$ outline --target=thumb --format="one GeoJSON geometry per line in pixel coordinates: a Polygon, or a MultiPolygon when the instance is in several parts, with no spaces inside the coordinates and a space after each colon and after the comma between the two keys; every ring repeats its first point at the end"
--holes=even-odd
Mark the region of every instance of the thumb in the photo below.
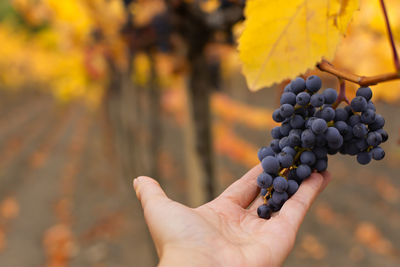
{"type": "Polygon", "coordinates": [[[168,199],[165,193],[161,188],[158,182],[152,178],[143,176],[134,179],[133,184],[137,197],[141,203],[143,209],[145,213],[149,210],[153,208],[156,203],[158,204],[162,201],[168,200],[168,199]]]}

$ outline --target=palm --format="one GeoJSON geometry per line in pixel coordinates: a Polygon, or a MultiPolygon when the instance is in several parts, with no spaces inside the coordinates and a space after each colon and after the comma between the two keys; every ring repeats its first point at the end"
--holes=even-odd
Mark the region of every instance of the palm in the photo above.
{"type": "MultiPolygon", "coordinates": [[[[268,220],[258,218],[256,210],[262,201],[259,197],[252,203],[254,199],[258,194],[255,177],[261,172],[261,167],[257,166],[223,192],[217,199],[195,209],[190,208],[165,198],[169,201],[160,201],[151,209],[144,208],[145,215],[159,254],[170,247],[178,247],[184,250],[190,250],[197,249],[199,253],[217,261],[219,265],[240,266],[276,266],[281,265],[293,246],[296,233],[307,209],[316,195],[326,184],[328,179],[324,179],[319,175],[315,175],[302,184],[298,191],[282,208],[279,214],[268,220]]],[[[141,196],[142,204],[146,203],[141,196]]],[[[153,201],[155,196],[153,191],[153,201]]]]}

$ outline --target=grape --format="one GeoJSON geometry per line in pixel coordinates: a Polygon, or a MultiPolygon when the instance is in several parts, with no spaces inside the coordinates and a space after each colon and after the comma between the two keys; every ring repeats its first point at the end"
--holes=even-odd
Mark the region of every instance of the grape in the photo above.
{"type": "Polygon", "coordinates": [[[317,159],[321,159],[326,157],[327,155],[327,149],[323,147],[317,147],[313,149],[313,151],[317,159]]]}
{"type": "Polygon", "coordinates": [[[298,184],[295,180],[288,180],[288,184],[287,191],[288,195],[290,196],[296,193],[298,189],[299,185],[298,184]]]}
{"type": "Polygon", "coordinates": [[[271,139],[270,146],[271,148],[275,153],[279,153],[281,149],[280,150],[279,143],[279,139],[273,139],[272,141],[271,139]]]}
{"type": "Polygon", "coordinates": [[[348,122],[351,127],[355,127],[353,126],[356,125],[356,124],[361,122],[361,119],[359,115],[357,114],[350,116],[348,122]]]}
{"type": "Polygon", "coordinates": [[[375,122],[375,118],[376,116],[375,111],[371,109],[367,109],[366,111],[362,112],[361,117],[361,122],[368,124],[371,124],[375,122]]]}
{"type": "Polygon", "coordinates": [[[379,133],[375,132],[370,132],[369,134],[368,132],[367,141],[368,145],[375,147],[379,145],[382,141],[382,137],[379,133]]]}
{"type": "Polygon", "coordinates": [[[318,93],[313,95],[312,95],[310,99],[310,104],[315,107],[320,107],[325,103],[325,99],[323,95],[318,93]]]}
{"type": "Polygon", "coordinates": [[[384,158],[385,154],[384,150],[380,147],[376,147],[371,150],[372,158],[376,160],[382,160],[384,158]]]}
{"type": "Polygon", "coordinates": [[[315,164],[314,167],[318,172],[321,172],[326,170],[328,165],[327,163],[327,159],[318,159],[315,164]]]}
{"type": "Polygon", "coordinates": [[[269,146],[267,147],[263,146],[265,147],[261,147],[258,151],[258,158],[260,161],[267,156],[274,156],[275,154],[271,147],[269,146]]]}
{"type": "Polygon", "coordinates": [[[293,128],[302,128],[305,122],[305,121],[302,116],[298,115],[294,115],[291,119],[290,122],[290,126],[293,128]]]}
{"type": "Polygon", "coordinates": [[[280,139],[279,144],[279,146],[281,150],[285,147],[290,145],[288,137],[282,137],[284,138],[280,139]]]}
{"type": "Polygon", "coordinates": [[[280,152],[277,157],[280,164],[282,168],[287,168],[291,166],[293,162],[293,157],[292,155],[285,152],[280,152]]]}
{"type": "Polygon", "coordinates": [[[362,112],[367,109],[367,102],[365,98],[360,96],[356,96],[356,97],[352,99],[351,103],[351,107],[354,111],[358,112],[362,112]]]}
{"type": "Polygon", "coordinates": [[[362,138],[366,136],[368,134],[368,130],[367,127],[363,124],[361,123],[356,124],[353,128],[353,132],[354,136],[359,137],[357,138],[362,138]]]}
{"type": "Polygon", "coordinates": [[[257,178],[257,185],[261,188],[267,188],[271,186],[273,182],[273,180],[272,176],[267,173],[263,172],[257,178]]]}
{"type": "Polygon", "coordinates": [[[309,76],[306,80],[306,87],[310,92],[314,93],[318,91],[321,87],[322,83],[321,79],[317,76],[315,75],[311,75],[313,76],[309,76]]]}
{"type": "Polygon", "coordinates": [[[283,117],[281,118],[286,118],[291,116],[294,112],[294,107],[292,105],[288,104],[283,104],[282,106],[281,104],[280,111],[280,115],[283,117]]]}
{"type": "Polygon", "coordinates": [[[360,164],[364,165],[368,164],[371,160],[371,158],[372,158],[370,153],[368,152],[362,152],[358,154],[357,155],[357,160],[360,164]]]}
{"type": "Polygon", "coordinates": [[[380,114],[376,114],[375,119],[375,121],[371,124],[369,124],[369,129],[373,131],[375,131],[381,129],[385,124],[385,120],[380,114]]]}
{"type": "MultiPolygon", "coordinates": [[[[292,155],[293,158],[296,154],[296,150],[293,148],[289,146],[287,146],[283,148],[282,151],[282,152],[286,152],[284,153],[292,155]]],[[[290,137],[289,135],[289,139],[290,141],[290,137]]]]}
{"type": "Polygon", "coordinates": [[[291,82],[291,87],[294,93],[297,94],[305,90],[306,86],[306,84],[303,78],[299,77],[296,78],[296,79],[291,82]]]}
{"type": "Polygon", "coordinates": [[[310,151],[305,151],[301,153],[300,157],[300,161],[302,164],[306,164],[310,166],[314,164],[316,161],[316,157],[314,153],[310,151]]]}
{"type": "Polygon", "coordinates": [[[271,130],[271,134],[272,138],[277,139],[281,138],[282,136],[281,131],[280,133],[280,128],[281,127],[277,126],[275,127],[271,130]]]}
{"type": "Polygon", "coordinates": [[[372,100],[368,101],[367,107],[368,109],[372,109],[372,110],[376,111],[376,108],[372,101],[370,101],[372,100]]]}
{"type": "Polygon", "coordinates": [[[278,123],[283,121],[284,119],[280,114],[280,109],[276,109],[276,111],[275,109],[272,115],[273,120],[276,122],[278,122],[278,123]]]}
{"type": "Polygon", "coordinates": [[[372,97],[372,90],[368,87],[361,87],[357,90],[356,95],[356,96],[360,96],[365,98],[367,101],[371,99],[372,97]]]}
{"type": "Polygon", "coordinates": [[[303,92],[299,93],[296,97],[296,101],[298,105],[304,106],[308,104],[310,100],[310,95],[306,92],[303,92]]]}
{"type": "Polygon", "coordinates": [[[292,92],[291,84],[290,83],[288,84],[284,87],[284,92],[292,92]]]}
{"type": "Polygon", "coordinates": [[[275,157],[271,156],[267,156],[262,160],[261,164],[265,172],[270,174],[274,174],[278,173],[280,166],[279,167],[279,162],[275,157]]]}
{"type": "Polygon", "coordinates": [[[257,213],[259,217],[265,219],[269,219],[271,216],[272,210],[270,206],[266,204],[264,204],[260,206],[257,209],[257,213]]]}
{"type": "Polygon", "coordinates": [[[300,178],[298,179],[303,180],[311,175],[311,169],[308,165],[302,164],[301,165],[300,164],[296,170],[296,175],[300,178]]]}
{"type": "Polygon", "coordinates": [[[335,111],[335,116],[334,120],[337,121],[345,121],[347,120],[349,115],[347,111],[345,109],[341,108],[337,108],[335,111]]]}
{"type": "Polygon", "coordinates": [[[328,155],[333,155],[339,153],[354,156],[360,164],[368,164],[372,159],[381,161],[385,156],[385,152],[379,145],[388,140],[388,134],[383,128],[385,124],[384,118],[376,112],[376,108],[372,101],[372,92],[370,88],[366,87],[359,88],[354,99],[342,108],[337,108],[334,104],[337,100],[337,92],[330,87],[321,93],[317,93],[321,86],[321,80],[316,76],[311,76],[305,81],[301,78],[297,78],[286,86],[280,99],[281,107],[273,111],[272,118],[281,124],[271,130],[272,139],[270,146],[259,148],[258,157],[264,172],[257,177],[257,183],[262,195],[269,203],[260,206],[257,211],[260,218],[271,218],[271,213],[280,210],[285,201],[297,191],[301,183],[310,176],[313,171],[324,172],[328,167],[328,155]]]}
{"type": "Polygon", "coordinates": [[[294,106],[296,103],[296,95],[294,93],[290,92],[287,92],[283,93],[280,99],[280,103],[281,105],[285,104],[289,104],[294,106]]]}
{"type": "Polygon", "coordinates": [[[313,120],[311,127],[312,131],[316,134],[320,134],[326,131],[328,127],[327,128],[327,124],[325,120],[321,119],[318,118],[318,119],[313,120]]]}
{"type": "Polygon", "coordinates": [[[288,184],[287,180],[284,178],[280,176],[277,176],[273,181],[273,187],[276,192],[283,192],[287,190],[288,184]]]}
{"type": "Polygon", "coordinates": [[[290,134],[288,137],[290,146],[293,147],[302,145],[301,144],[301,137],[297,134],[290,134]]]}
{"type": "Polygon", "coordinates": [[[284,122],[280,127],[280,132],[282,136],[287,136],[292,128],[289,122],[284,122]]]}
{"type": "Polygon", "coordinates": [[[265,197],[268,192],[268,189],[266,188],[261,188],[260,193],[260,195],[264,197],[264,195],[265,197]]]}
{"type": "Polygon", "coordinates": [[[282,205],[288,198],[288,194],[285,192],[280,192],[274,191],[272,194],[272,198],[273,202],[277,203],[278,205],[282,205]]]}
{"type": "Polygon", "coordinates": [[[336,101],[337,97],[337,93],[336,90],[332,89],[333,88],[329,88],[327,89],[323,92],[323,94],[325,99],[325,103],[328,104],[332,104],[336,101]]]}
{"type": "Polygon", "coordinates": [[[323,108],[321,112],[321,118],[328,122],[334,119],[335,117],[335,110],[331,107],[327,106],[323,108]]]}
{"type": "Polygon", "coordinates": [[[387,132],[383,129],[378,129],[380,130],[375,131],[380,134],[382,138],[382,142],[386,142],[388,140],[388,136],[387,132]]]}
{"type": "Polygon", "coordinates": [[[301,136],[302,145],[309,148],[313,146],[315,142],[315,136],[311,130],[309,129],[305,129],[307,130],[304,130],[301,136]]]}

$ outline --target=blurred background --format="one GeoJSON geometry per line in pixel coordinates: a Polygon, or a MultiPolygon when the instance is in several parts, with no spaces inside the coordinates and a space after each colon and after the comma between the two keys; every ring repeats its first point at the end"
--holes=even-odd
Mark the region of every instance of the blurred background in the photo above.
{"type": "MultiPolygon", "coordinates": [[[[271,140],[269,130],[276,125],[271,118],[272,111],[278,106],[283,85],[277,85],[251,94],[240,71],[236,41],[243,27],[243,1],[235,0],[131,0],[1,0],[0,5],[0,266],[155,266],[157,259],[140,207],[132,188],[132,179],[139,175],[148,175],[157,179],[171,198],[194,207],[210,200],[257,163],[257,149],[271,140]]],[[[329,168],[335,178],[313,206],[300,230],[294,250],[285,266],[400,266],[400,82],[390,82],[373,87],[377,111],[385,116],[389,140],[384,146],[386,158],[362,167],[352,157],[337,155],[329,159],[329,168]]],[[[334,65],[360,75],[373,75],[394,70],[391,52],[378,0],[363,0],[343,42],[338,48],[334,65]]],[[[400,1],[386,0],[396,43],[400,44],[400,1]]],[[[336,77],[316,71],[310,72],[322,76],[324,87],[338,88],[336,77]]],[[[355,85],[347,84],[350,98],[354,95],[355,85]]]]}

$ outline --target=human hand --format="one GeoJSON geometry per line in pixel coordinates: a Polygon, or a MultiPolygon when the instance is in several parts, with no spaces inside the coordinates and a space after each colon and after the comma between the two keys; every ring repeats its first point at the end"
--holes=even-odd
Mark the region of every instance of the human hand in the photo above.
{"type": "Polygon", "coordinates": [[[301,185],[298,190],[283,206],[279,212],[272,216],[270,220],[260,219],[257,215],[257,207],[262,203],[256,181],[257,176],[262,172],[262,167],[259,164],[226,189],[222,194],[212,201],[197,208],[190,208],[168,198],[155,180],[148,177],[139,177],[134,180],[134,187],[138,198],[141,202],[144,211],[144,215],[160,259],[160,266],[281,266],[294,245],[296,235],[308,209],[316,197],[326,186],[331,178],[329,172],[314,173],[305,181],[301,185]]]}

